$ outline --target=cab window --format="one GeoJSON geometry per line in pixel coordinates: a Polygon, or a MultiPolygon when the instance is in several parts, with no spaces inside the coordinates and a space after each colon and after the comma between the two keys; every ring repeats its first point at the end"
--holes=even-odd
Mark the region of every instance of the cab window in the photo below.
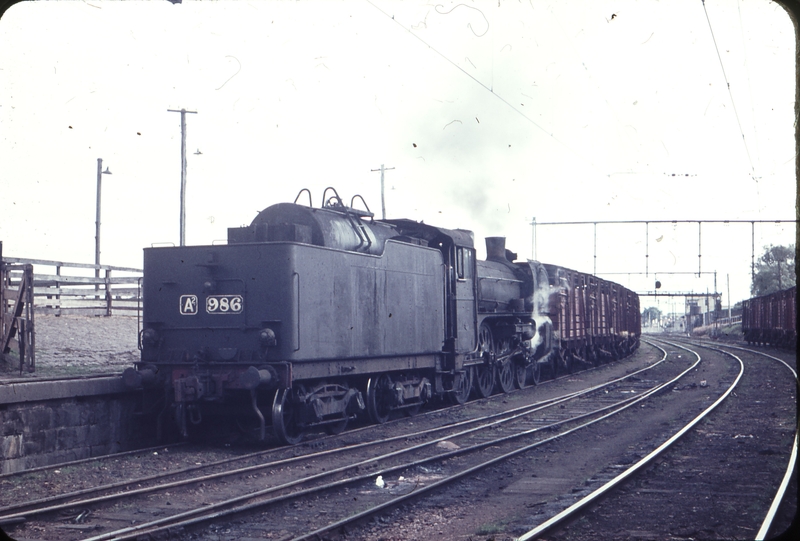
{"type": "Polygon", "coordinates": [[[473,252],[470,248],[458,247],[456,249],[456,270],[457,278],[460,280],[472,279],[473,269],[473,252]]]}

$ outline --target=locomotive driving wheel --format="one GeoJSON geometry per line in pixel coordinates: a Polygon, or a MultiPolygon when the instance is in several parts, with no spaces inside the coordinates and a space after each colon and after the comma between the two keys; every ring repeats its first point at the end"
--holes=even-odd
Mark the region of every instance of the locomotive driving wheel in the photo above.
{"type": "Polygon", "coordinates": [[[507,337],[499,340],[495,341],[496,350],[495,351],[495,359],[506,358],[496,364],[497,370],[497,384],[500,392],[505,393],[511,392],[514,388],[514,382],[516,378],[516,372],[515,363],[509,355],[511,348],[510,341],[507,337]]]}
{"type": "Polygon", "coordinates": [[[495,383],[494,348],[494,343],[491,330],[487,324],[482,323],[480,327],[478,339],[478,352],[484,362],[474,367],[475,373],[474,383],[476,391],[479,397],[484,398],[491,396],[495,383]]]}
{"type": "Polygon", "coordinates": [[[455,374],[453,377],[452,390],[448,395],[450,402],[456,405],[462,405],[467,402],[472,388],[474,372],[472,367],[467,367],[459,374],[455,374]]]}
{"type": "Polygon", "coordinates": [[[528,370],[529,366],[527,366],[522,362],[514,362],[514,383],[518,389],[523,389],[527,384],[528,374],[528,370]]]}
{"type": "Polygon", "coordinates": [[[382,424],[388,420],[390,415],[393,397],[392,381],[388,374],[383,374],[376,377],[371,377],[367,384],[367,411],[370,419],[373,423],[382,424]]]}
{"type": "Polygon", "coordinates": [[[292,445],[300,442],[304,436],[304,432],[299,422],[299,412],[297,407],[292,401],[292,391],[289,387],[284,389],[280,389],[276,392],[272,408],[272,423],[274,432],[277,438],[284,443],[292,445]]]}

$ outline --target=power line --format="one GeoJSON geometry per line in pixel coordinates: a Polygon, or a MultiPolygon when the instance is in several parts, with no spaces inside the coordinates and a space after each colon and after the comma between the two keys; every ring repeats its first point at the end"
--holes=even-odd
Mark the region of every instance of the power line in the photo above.
{"type": "Polygon", "coordinates": [[[740,27],[740,33],[742,40],[742,48],[744,60],[744,65],[747,76],[748,87],[751,111],[753,122],[753,133],[756,146],[755,150],[757,163],[759,164],[759,172],[762,172],[761,168],[759,146],[759,140],[756,120],[755,109],[753,102],[752,78],[750,76],[747,58],[747,50],[744,32],[744,26],[741,11],[741,0],[737,0],[737,5],[740,27]]]}
{"type": "Polygon", "coordinates": [[[423,39],[412,32],[410,28],[407,28],[391,15],[374,4],[371,0],[367,0],[368,3],[422,43],[435,53],[460,71],[530,123],[536,127],[549,137],[561,145],[570,152],[586,163],[599,174],[602,176],[609,176],[599,171],[593,164],[563,141],[555,137],[553,133],[548,131],[543,127],[530,118],[504,98],[495,92],[491,88],[469,73],[456,63],[439,51],[433,47],[423,39]]]}
{"type": "Polygon", "coordinates": [[[701,234],[701,227],[703,223],[726,224],[751,224],[751,279],[755,280],[755,224],[770,223],[778,224],[785,223],[792,223],[797,224],[798,220],[785,219],[769,220],[745,219],[723,220],[709,219],[707,220],[616,220],[574,221],[533,222],[534,230],[538,226],[588,225],[594,225],[594,257],[595,261],[594,274],[596,274],[597,244],[596,228],[598,224],[644,224],[646,228],[645,233],[645,244],[646,248],[645,261],[645,274],[649,273],[649,224],[698,224],[698,270],[697,275],[702,274],[700,261],[702,257],[701,234]]]}
{"type": "Polygon", "coordinates": [[[738,126],[751,168],[751,172],[752,176],[755,176],[754,166],[752,160],[736,107],[732,94],[729,82],[727,76],[711,24],[705,4],[705,0],[701,0],[711,35],[725,81],[738,126]]]}

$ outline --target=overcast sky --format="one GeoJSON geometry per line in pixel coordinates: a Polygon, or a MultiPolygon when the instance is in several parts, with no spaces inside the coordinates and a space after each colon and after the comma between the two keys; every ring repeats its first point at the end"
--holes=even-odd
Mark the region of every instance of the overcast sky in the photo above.
{"type": "MultiPolygon", "coordinates": [[[[87,0],[19,3],[0,18],[0,235],[6,256],[93,263],[97,158],[113,172],[102,179],[102,263],[141,268],[143,246],[179,242],[180,168],[180,115],[166,110],[186,108],[188,131],[187,244],[207,244],[226,238],[226,228],[247,224],[267,205],[293,200],[301,188],[309,188],[318,207],[325,187],[333,185],[347,202],[357,192],[380,217],[380,173],[371,171],[386,164],[386,215],[473,230],[481,253],[485,236],[502,235],[521,258],[532,257],[532,222],[626,220],[771,220],[795,218],[794,81],[794,28],[782,7],[765,0],[707,0],[671,0],[444,2],[373,0],[368,1],[116,2],[87,0]]],[[[637,291],[651,290],[655,271],[667,291],[714,291],[713,275],[666,275],[670,272],[717,272],[717,289],[725,294],[729,274],[733,302],[749,296],[751,225],[704,225],[699,237],[697,224],[651,225],[646,235],[644,225],[597,226],[597,272],[649,272],[649,276],[608,276],[637,291]]],[[[537,228],[536,258],[588,272],[595,270],[593,226],[541,226],[537,228]]],[[[756,226],[755,247],[794,242],[794,224],[756,226]]]]}

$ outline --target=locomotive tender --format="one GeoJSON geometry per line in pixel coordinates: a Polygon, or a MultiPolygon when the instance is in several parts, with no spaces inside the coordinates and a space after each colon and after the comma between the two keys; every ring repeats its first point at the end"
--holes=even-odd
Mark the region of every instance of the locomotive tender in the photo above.
{"type": "Polygon", "coordinates": [[[346,207],[333,188],[326,188],[321,208],[313,208],[309,190],[302,190],[294,203],[275,204],[260,212],[249,226],[229,229],[227,245],[146,248],[144,252],[143,310],[140,336],[141,361],[122,375],[129,388],[143,388],[145,404],[171,415],[183,436],[209,412],[250,419],[260,439],[265,439],[268,425],[280,442],[297,443],[308,431],[340,432],[354,416],[364,411],[372,422],[383,423],[396,411],[413,414],[425,403],[439,397],[463,404],[473,394],[484,397],[539,381],[542,367],[570,369],[575,365],[620,358],[639,347],[640,321],[638,296],[619,285],[567,269],[534,261],[514,262],[516,255],[505,249],[505,238],[487,238],[487,261],[476,260],[472,231],[450,230],[408,220],[374,220],[371,212],[352,208],[357,196],[346,207]],[[310,205],[296,204],[305,191],[310,205]]]}

